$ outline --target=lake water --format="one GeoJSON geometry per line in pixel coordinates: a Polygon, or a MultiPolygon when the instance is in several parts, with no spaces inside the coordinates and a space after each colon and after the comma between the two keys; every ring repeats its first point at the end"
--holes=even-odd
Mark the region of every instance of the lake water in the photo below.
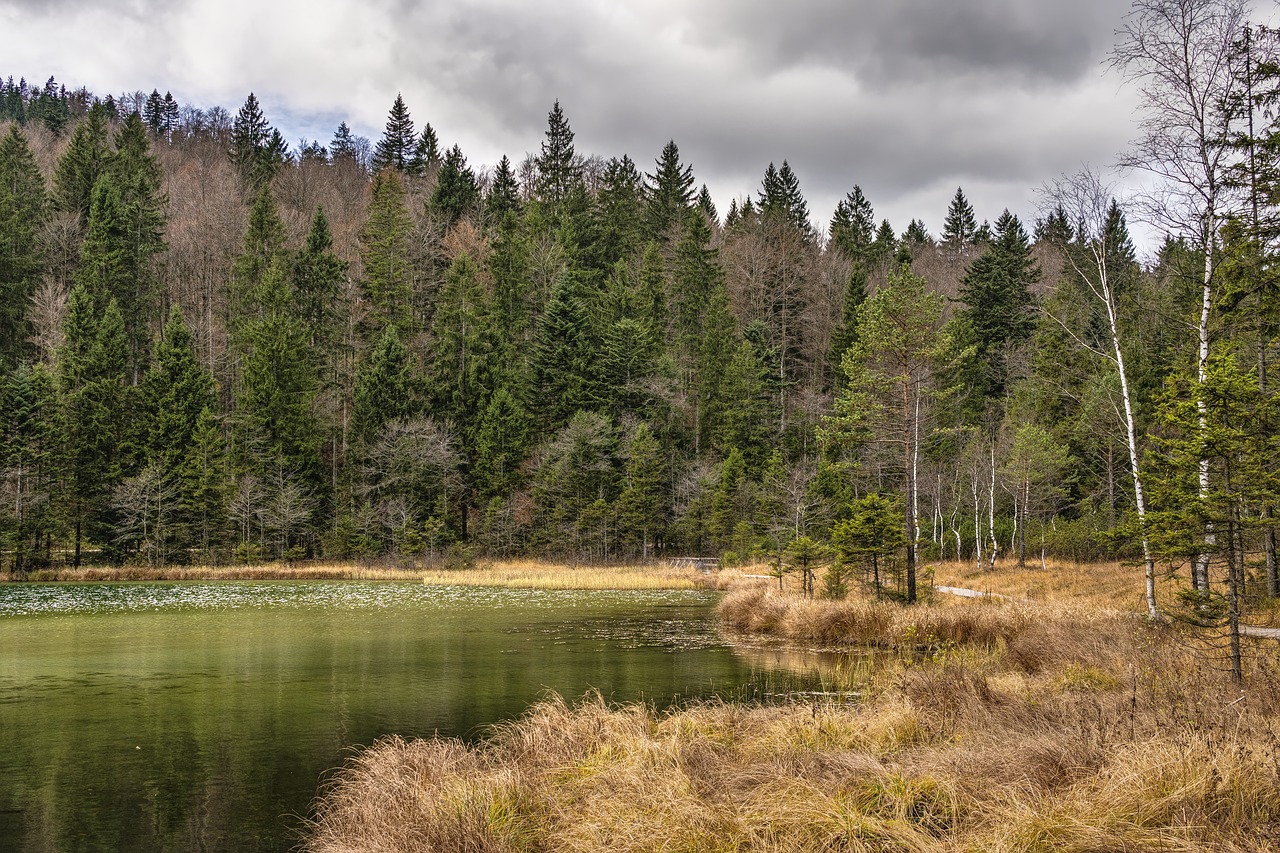
{"type": "Polygon", "coordinates": [[[808,681],[796,659],[733,649],[715,632],[714,594],[705,592],[579,592],[430,587],[419,584],[335,582],[0,585],[0,851],[287,851],[297,843],[299,827],[326,771],[383,735],[482,737],[488,724],[516,717],[549,689],[574,698],[593,688],[617,702],[643,699],[663,705],[682,697],[737,694],[765,681],[773,685],[808,681]]]}

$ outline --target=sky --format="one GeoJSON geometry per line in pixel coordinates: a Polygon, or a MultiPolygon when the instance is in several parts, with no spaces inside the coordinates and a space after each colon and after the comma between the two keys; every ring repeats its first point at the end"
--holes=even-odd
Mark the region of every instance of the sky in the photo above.
{"type": "Polygon", "coordinates": [[[1040,212],[1039,186],[1085,165],[1106,170],[1135,135],[1136,92],[1106,62],[1129,5],[1118,0],[792,0],[785,6],[773,0],[342,0],[0,0],[0,73],[41,82],[52,74],[70,89],[83,85],[96,93],[170,90],[180,103],[236,111],[253,90],[269,119],[294,144],[303,137],[327,142],[340,121],[376,141],[397,93],[402,94],[418,129],[430,121],[444,146],[459,144],[473,166],[492,165],[505,153],[516,163],[539,148],[552,102],[559,100],[583,154],[629,156],[648,172],[669,139],[724,213],[731,199],[756,192],[768,163],[789,162],[801,182],[816,226],[825,227],[836,204],[856,183],[899,234],[914,216],[936,236],[955,189],[962,186],[979,219],[994,220],[1006,206],[1030,224],[1040,212]]]}

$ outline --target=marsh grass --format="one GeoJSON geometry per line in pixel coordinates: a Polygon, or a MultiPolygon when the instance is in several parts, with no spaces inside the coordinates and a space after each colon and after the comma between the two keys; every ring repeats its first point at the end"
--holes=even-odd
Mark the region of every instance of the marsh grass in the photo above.
{"type": "Polygon", "coordinates": [[[801,646],[866,645],[881,649],[874,666],[850,668],[842,688],[859,701],[793,698],[769,702],[705,702],[658,712],[646,705],[610,706],[594,693],[573,704],[552,695],[481,742],[388,739],[361,753],[330,780],[316,806],[305,849],[314,853],[361,850],[592,851],[1060,851],[1273,851],[1280,848],[1280,665],[1274,644],[1254,644],[1244,691],[1195,652],[1180,630],[1098,606],[979,600],[944,606],[808,601],[758,582],[730,591],[719,608],[725,626],[801,646]]]}
{"type": "MultiPolygon", "coordinates": [[[[304,562],[293,564],[269,564],[242,566],[147,567],[143,566],[62,568],[35,571],[26,575],[23,580],[41,582],[260,580],[309,580],[416,581],[427,584],[550,589],[629,590],[716,588],[742,578],[738,572],[704,574],[694,570],[669,568],[665,563],[597,566],[564,564],[529,560],[483,562],[471,568],[407,568],[349,563],[304,562]]],[[[12,576],[0,575],[0,582],[18,580],[12,576]]]]}

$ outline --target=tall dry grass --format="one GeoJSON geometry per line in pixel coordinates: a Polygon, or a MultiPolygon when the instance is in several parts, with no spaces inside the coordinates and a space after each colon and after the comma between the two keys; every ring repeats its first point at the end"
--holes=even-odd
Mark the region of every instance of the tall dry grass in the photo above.
{"type": "Polygon", "coordinates": [[[572,851],[1061,851],[1274,851],[1280,848],[1280,662],[1274,644],[1253,645],[1247,687],[1234,687],[1227,672],[1208,665],[1177,629],[1101,608],[983,600],[947,607],[807,601],[757,586],[732,590],[720,607],[726,625],[804,645],[867,645],[913,651],[871,674],[859,671],[861,704],[827,701],[765,705],[706,703],[660,713],[642,705],[610,707],[594,694],[573,705],[552,696],[481,742],[385,740],[362,753],[332,779],[318,802],[305,849],[314,853],[363,850],[572,851]]]}
{"type": "MultiPolygon", "coordinates": [[[[294,564],[268,564],[241,566],[179,566],[157,567],[140,566],[67,568],[40,570],[25,575],[21,580],[40,582],[259,580],[309,580],[418,581],[427,584],[552,589],[620,590],[717,588],[739,578],[737,573],[703,574],[695,570],[670,568],[665,563],[599,566],[563,564],[530,560],[510,560],[483,563],[471,568],[449,569],[427,568],[405,568],[347,563],[306,562],[294,564]]],[[[20,579],[0,573],[0,582],[14,582],[20,579]]]]}
{"type": "Polygon", "coordinates": [[[988,672],[950,662],[901,668],[860,706],[820,703],[757,707],[713,702],[657,714],[645,705],[609,707],[595,694],[572,706],[553,696],[475,746],[451,740],[385,740],[359,755],[331,780],[319,802],[305,849],[314,853],[429,850],[504,851],[1064,851],[1274,851],[1280,843],[1280,762],[1276,737],[1280,698],[1274,679],[1259,678],[1242,699],[1227,688],[1226,676],[1195,664],[1165,629],[1140,628],[1124,621],[1116,630],[1130,633],[1123,667],[1110,657],[1046,665],[1033,674],[999,654],[988,672]]]}

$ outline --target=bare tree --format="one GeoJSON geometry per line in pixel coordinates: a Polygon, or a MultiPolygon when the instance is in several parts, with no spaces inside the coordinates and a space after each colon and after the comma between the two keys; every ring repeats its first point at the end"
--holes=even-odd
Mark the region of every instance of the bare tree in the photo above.
{"type": "MultiPolygon", "coordinates": [[[[1120,164],[1152,174],[1158,182],[1141,197],[1141,208],[1148,221],[1167,232],[1187,238],[1204,254],[1198,333],[1198,383],[1203,386],[1209,354],[1210,324],[1218,233],[1228,204],[1226,174],[1230,149],[1225,143],[1230,134],[1230,104],[1238,100],[1240,83],[1231,64],[1246,21],[1245,0],[1137,0],[1120,33],[1121,41],[1112,52],[1112,64],[1138,84],[1142,107],[1139,136],[1120,164]]],[[[1192,579],[1198,588],[1207,588],[1207,557],[1197,562],[1192,579]]],[[[1201,497],[1209,490],[1209,462],[1202,458],[1198,469],[1201,497]]],[[[1213,528],[1206,530],[1206,554],[1213,549],[1213,528]]],[[[1197,402],[1204,429],[1204,400],[1197,402]]]]}
{"type": "Polygon", "coordinates": [[[1146,526],[1147,509],[1140,468],[1133,400],[1124,358],[1111,265],[1116,248],[1108,244],[1108,211],[1114,197],[1112,187],[1104,184],[1096,173],[1085,170],[1070,177],[1065,177],[1045,189],[1044,193],[1051,207],[1061,207],[1077,225],[1076,242],[1062,248],[1066,263],[1104,310],[1109,334],[1109,349],[1103,350],[1094,348],[1064,322],[1055,318],[1077,342],[1114,365],[1120,384],[1128,452],[1145,565],[1148,614],[1152,620],[1158,616],[1155,594],[1155,567],[1146,526]]]}

